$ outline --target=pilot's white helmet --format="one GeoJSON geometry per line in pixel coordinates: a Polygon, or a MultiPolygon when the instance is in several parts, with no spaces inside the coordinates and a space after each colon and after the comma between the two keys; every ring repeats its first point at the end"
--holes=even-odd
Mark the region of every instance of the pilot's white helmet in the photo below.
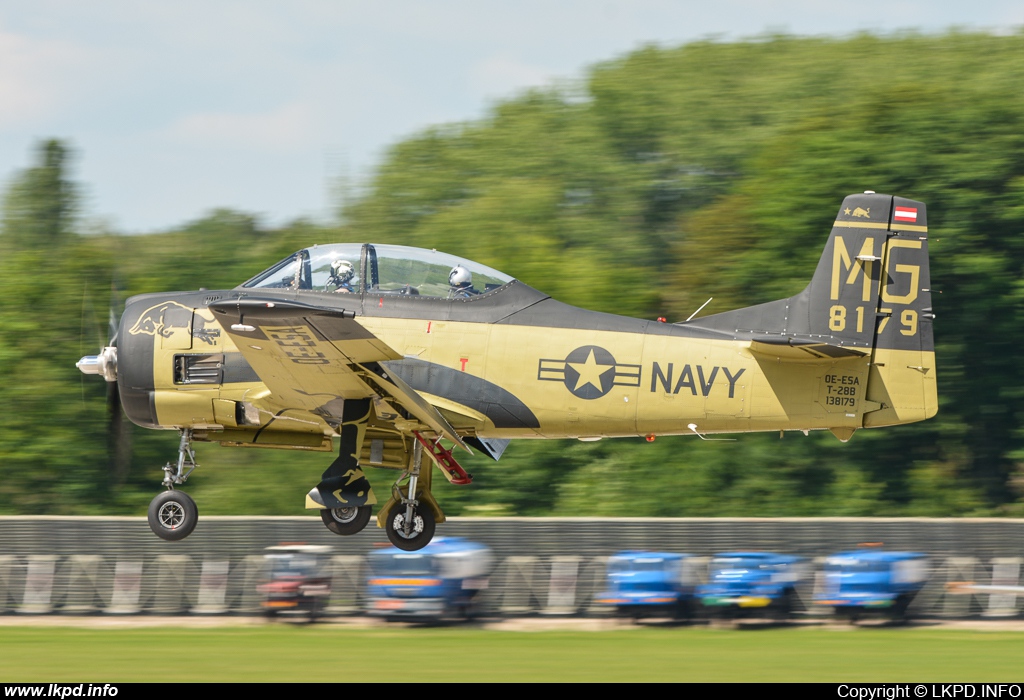
{"type": "Polygon", "coordinates": [[[336,281],[344,283],[348,281],[353,277],[354,269],[350,261],[339,259],[331,263],[332,275],[336,281]]]}
{"type": "Polygon", "coordinates": [[[460,288],[470,286],[472,279],[472,275],[470,271],[461,265],[453,267],[449,275],[449,283],[451,287],[460,288]]]}

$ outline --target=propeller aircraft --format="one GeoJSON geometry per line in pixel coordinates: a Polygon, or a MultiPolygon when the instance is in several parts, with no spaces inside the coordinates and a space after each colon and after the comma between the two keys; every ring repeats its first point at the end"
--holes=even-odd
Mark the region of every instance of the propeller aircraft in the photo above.
{"type": "Polygon", "coordinates": [[[445,517],[432,492],[435,470],[455,486],[473,481],[457,461],[455,450],[479,450],[497,461],[511,439],[644,437],[797,430],[828,430],[845,442],[858,430],[926,420],[938,411],[925,204],[871,191],[845,197],[809,286],[790,298],[676,323],[631,318],[572,307],[494,269],[441,252],[401,246],[345,243],[304,248],[231,290],[145,294],[128,299],[113,342],[98,355],[82,358],[76,366],[115,385],[125,414],[135,425],[179,432],[178,460],[165,466],[164,489],[149,506],[149,524],[165,540],[179,540],[191,534],[199,517],[195,502],[179,488],[195,467],[194,440],[225,445],[338,452],[306,497],[306,507],[318,510],[326,527],[341,536],[362,531],[377,504],[377,523],[395,546],[409,551],[424,547],[445,517]],[[366,465],[400,472],[382,506],[362,469],[366,465]]]}

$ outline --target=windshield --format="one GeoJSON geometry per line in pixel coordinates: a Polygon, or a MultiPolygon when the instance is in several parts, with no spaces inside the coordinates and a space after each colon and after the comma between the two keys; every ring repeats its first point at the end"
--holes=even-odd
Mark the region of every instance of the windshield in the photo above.
{"type": "Polygon", "coordinates": [[[785,565],[773,564],[762,558],[748,557],[723,557],[713,559],[711,563],[711,578],[728,578],[739,577],[758,572],[767,573],[785,568],[785,565]]]}
{"type": "Polygon", "coordinates": [[[333,293],[397,294],[448,299],[470,299],[498,288],[512,281],[511,277],[481,264],[434,250],[391,245],[332,244],[307,248],[297,252],[244,283],[243,288],[289,289],[333,293]]]}
{"type": "Polygon", "coordinates": [[[663,558],[649,558],[623,559],[613,559],[609,562],[608,569],[608,573],[613,576],[620,575],[631,575],[635,573],[643,572],[656,573],[665,571],[671,567],[663,558]]]}
{"type": "Polygon", "coordinates": [[[314,555],[298,554],[293,555],[286,554],[282,555],[267,555],[270,562],[270,568],[272,577],[276,578],[280,577],[303,576],[313,573],[317,567],[317,559],[314,555]]]}
{"type": "Polygon", "coordinates": [[[847,558],[834,558],[827,561],[826,566],[826,572],[831,574],[854,573],[884,573],[888,571],[890,564],[884,561],[847,558]]]}
{"type": "Polygon", "coordinates": [[[370,556],[370,566],[376,576],[405,577],[431,577],[436,575],[436,569],[432,558],[422,554],[399,554],[375,553],[370,556]]]}
{"type": "Polygon", "coordinates": [[[271,288],[348,293],[359,291],[362,244],[336,244],[325,246],[314,246],[297,252],[243,284],[244,288],[271,288]]]}

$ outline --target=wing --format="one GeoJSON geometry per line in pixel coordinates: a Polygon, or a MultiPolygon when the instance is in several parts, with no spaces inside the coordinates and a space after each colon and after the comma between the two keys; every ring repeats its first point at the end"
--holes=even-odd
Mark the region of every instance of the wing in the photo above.
{"type": "Polygon", "coordinates": [[[301,302],[248,298],[215,302],[208,306],[271,394],[265,401],[279,408],[299,408],[324,417],[340,419],[344,399],[386,397],[402,407],[408,414],[431,430],[468,450],[464,442],[436,408],[398,377],[391,375],[377,363],[381,361],[403,359],[401,355],[358,323],[352,311],[321,308],[301,302]]]}

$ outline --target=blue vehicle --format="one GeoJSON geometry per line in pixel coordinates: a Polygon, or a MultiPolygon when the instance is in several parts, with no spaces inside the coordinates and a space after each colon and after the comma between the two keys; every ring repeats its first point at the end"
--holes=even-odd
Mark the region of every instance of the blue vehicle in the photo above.
{"type": "Polygon", "coordinates": [[[697,594],[706,610],[714,616],[728,618],[738,617],[742,613],[753,613],[770,616],[780,619],[789,619],[798,603],[797,587],[807,579],[809,572],[808,560],[797,556],[768,552],[727,552],[715,555],[710,562],[708,582],[698,588],[697,594]]]}
{"type": "Polygon", "coordinates": [[[688,619],[692,616],[693,602],[697,579],[692,557],[687,554],[638,551],[623,551],[615,554],[609,558],[607,566],[607,589],[596,597],[598,603],[614,607],[615,612],[620,616],[638,619],[648,617],[668,617],[679,620],[688,619]]]}
{"type": "Polygon", "coordinates": [[[415,619],[435,621],[445,619],[469,619],[475,614],[478,594],[487,588],[493,564],[493,552],[485,545],[460,538],[436,538],[419,551],[407,551],[392,547],[372,552],[368,557],[371,574],[367,582],[366,613],[390,620],[415,619]]]}
{"type": "Polygon", "coordinates": [[[825,565],[823,587],[814,597],[815,604],[832,607],[835,614],[854,622],[865,613],[880,614],[896,621],[906,621],[909,605],[928,581],[929,567],[927,555],[916,552],[897,552],[874,549],[862,549],[838,553],[827,558],[825,565]]]}

